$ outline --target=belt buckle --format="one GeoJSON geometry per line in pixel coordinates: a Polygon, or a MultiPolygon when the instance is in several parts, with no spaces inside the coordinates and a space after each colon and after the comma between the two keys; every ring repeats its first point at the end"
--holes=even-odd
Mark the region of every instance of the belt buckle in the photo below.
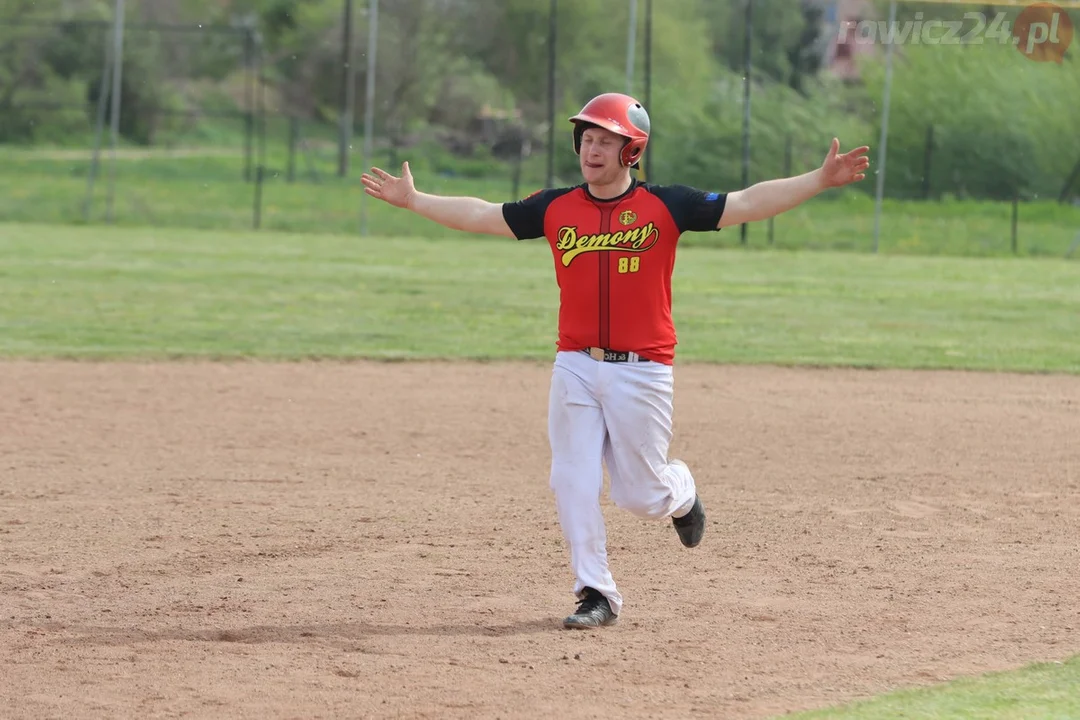
{"type": "Polygon", "coordinates": [[[605,353],[604,349],[596,347],[590,347],[588,351],[591,358],[597,361],[605,361],[605,353]]]}

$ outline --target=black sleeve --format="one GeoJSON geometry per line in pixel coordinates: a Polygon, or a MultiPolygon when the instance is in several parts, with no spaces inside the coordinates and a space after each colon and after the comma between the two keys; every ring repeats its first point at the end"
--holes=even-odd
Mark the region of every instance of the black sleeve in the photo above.
{"type": "Polygon", "coordinates": [[[546,211],[548,207],[554,199],[569,191],[569,188],[540,190],[516,202],[504,203],[502,207],[503,217],[518,240],[540,238],[544,236],[544,223],[546,211]]]}
{"type": "Polygon", "coordinates": [[[684,185],[670,185],[668,186],[652,186],[648,188],[664,202],[681,232],[693,231],[700,232],[715,231],[724,211],[727,197],[727,193],[708,192],[684,185]]]}

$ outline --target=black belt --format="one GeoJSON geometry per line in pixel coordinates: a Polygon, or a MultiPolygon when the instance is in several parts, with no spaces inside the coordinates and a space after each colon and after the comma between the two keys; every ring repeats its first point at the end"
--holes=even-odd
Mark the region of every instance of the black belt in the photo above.
{"type": "Polygon", "coordinates": [[[633,352],[617,351],[604,348],[594,347],[590,347],[580,350],[584,353],[598,361],[619,363],[626,362],[649,362],[649,360],[633,352]]]}

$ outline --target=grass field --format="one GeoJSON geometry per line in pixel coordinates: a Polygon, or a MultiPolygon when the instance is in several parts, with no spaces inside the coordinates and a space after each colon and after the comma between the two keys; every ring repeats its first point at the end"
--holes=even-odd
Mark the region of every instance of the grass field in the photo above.
{"type": "MultiPolygon", "coordinates": [[[[295,360],[312,357],[439,358],[473,359],[550,358],[553,348],[557,296],[547,248],[544,244],[467,238],[360,238],[347,236],[0,224],[0,356],[15,358],[245,357],[295,360]]],[[[703,248],[704,237],[680,251],[675,283],[675,311],[682,361],[1080,372],[1080,266],[1071,261],[1044,259],[881,257],[824,252],[744,252],[703,248]]],[[[894,718],[1062,718],[1079,716],[1080,661],[1074,659],[883,697],[848,707],[793,716],[804,720],[894,718]]]]}
{"type": "MultiPolygon", "coordinates": [[[[436,358],[547,358],[553,353],[557,298],[549,250],[544,243],[464,238],[425,239],[60,227],[30,224],[1,226],[0,354],[11,356],[194,356],[436,358]]],[[[1076,308],[1080,306],[1080,267],[1071,261],[866,256],[838,253],[724,251],[691,246],[681,249],[676,271],[674,309],[683,361],[1080,372],[1080,336],[1076,308]]]]}
{"type": "MultiPolygon", "coordinates": [[[[117,170],[115,216],[118,226],[175,227],[221,230],[249,230],[255,225],[256,191],[252,184],[243,182],[243,162],[238,150],[185,150],[177,156],[131,149],[117,170]]],[[[368,225],[373,235],[451,237],[454,232],[373,201],[365,204],[355,165],[351,180],[338,179],[325,151],[312,160],[311,168],[303,157],[297,161],[297,183],[285,182],[286,160],[279,150],[269,159],[270,171],[259,202],[260,228],[274,231],[358,234],[362,212],[368,213],[368,225]]],[[[1010,203],[947,200],[932,202],[888,200],[883,207],[879,252],[894,255],[1013,256],[1012,207],[1010,203]]],[[[83,224],[89,160],[69,150],[17,150],[0,148],[0,222],[83,224]]],[[[750,226],[747,246],[756,249],[795,249],[867,252],[873,250],[874,200],[868,194],[831,192],[775,220],[771,242],[766,222],[750,226]]],[[[1061,205],[1052,199],[1033,199],[1018,206],[1016,255],[1064,258],[1080,234],[1080,207],[1061,205]]],[[[431,192],[474,195],[502,203],[537,189],[543,181],[542,158],[536,158],[527,165],[515,196],[510,170],[480,179],[449,175],[422,157],[412,164],[420,188],[431,192]]],[[[739,248],[741,240],[738,228],[717,234],[686,236],[684,244],[739,248]]],[[[98,224],[106,219],[107,164],[97,182],[90,221],[98,224]]],[[[575,177],[560,182],[577,183],[575,177]]]]}
{"type": "Polygon", "coordinates": [[[840,708],[784,716],[792,720],[895,720],[899,719],[946,720],[965,718],[1004,720],[1055,720],[1080,717],[1080,697],[1075,691],[1080,685],[1080,656],[1065,663],[1038,663],[1010,673],[997,673],[975,678],[967,678],[933,688],[901,692],[840,708]]]}

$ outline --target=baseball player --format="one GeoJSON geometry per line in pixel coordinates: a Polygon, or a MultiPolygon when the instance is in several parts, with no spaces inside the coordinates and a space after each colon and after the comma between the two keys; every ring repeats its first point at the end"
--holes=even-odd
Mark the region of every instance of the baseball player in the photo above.
{"type": "Polygon", "coordinates": [[[629,95],[608,92],[592,99],[572,118],[573,140],[584,182],[575,186],[545,189],[513,203],[492,203],[478,198],[437,196],[418,191],[406,161],[398,178],[376,167],[361,177],[367,194],[456,230],[520,239],[546,238],[552,250],[560,301],[557,344],[550,386],[548,429],[551,453],[550,481],[575,580],[573,591],[579,607],[562,622],[567,628],[595,628],[616,622],[624,602],[609,570],[601,498],[604,465],[609,470],[611,499],[617,506],[645,519],[670,518],[681,544],[691,549],[701,543],[706,523],[705,510],[689,467],[667,455],[672,434],[673,366],[676,335],[671,316],[671,283],[677,243],[682,233],[711,231],[771,217],[797,206],[829,188],[863,180],[869,164],[866,145],[841,155],[835,137],[820,168],[795,177],[765,181],[735,192],[709,192],[682,185],[661,186],[641,182],[632,176],[648,144],[651,120],[642,105],[629,95]]]}

